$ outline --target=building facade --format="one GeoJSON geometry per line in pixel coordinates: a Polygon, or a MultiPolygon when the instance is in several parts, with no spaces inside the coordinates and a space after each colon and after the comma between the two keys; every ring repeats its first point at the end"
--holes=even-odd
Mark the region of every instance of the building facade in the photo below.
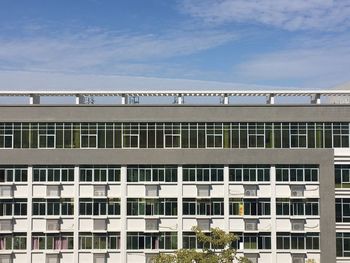
{"type": "Polygon", "coordinates": [[[253,262],[327,263],[332,262],[350,262],[350,105],[320,104],[322,96],[345,96],[347,92],[320,92],[238,92],[176,93],[156,92],[142,93],[64,92],[0,93],[4,96],[30,96],[30,105],[0,105],[0,263],[44,262],[55,263],[75,262],[94,263],[129,263],[150,262],[151,257],[160,252],[170,252],[180,248],[201,248],[191,228],[196,225],[209,232],[210,228],[217,227],[236,234],[238,239],[231,245],[253,262]],[[138,100],[136,96],[163,96],[176,96],[176,105],[160,105],[127,104],[138,100]],[[267,105],[236,105],[228,103],[230,96],[267,96],[267,105]],[[122,105],[100,105],[84,104],[84,96],[122,96],[122,105]],[[213,105],[182,104],[184,96],[222,96],[221,104],[213,105]],[[40,104],[40,96],[76,96],[76,105],[40,104]],[[311,96],[313,104],[275,104],[273,99],[278,96],[311,96]]]}

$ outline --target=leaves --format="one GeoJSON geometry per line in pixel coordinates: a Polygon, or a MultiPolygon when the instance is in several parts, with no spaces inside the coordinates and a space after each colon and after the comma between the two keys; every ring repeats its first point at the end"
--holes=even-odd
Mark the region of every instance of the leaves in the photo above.
{"type": "Polygon", "coordinates": [[[236,250],[231,247],[232,242],[238,238],[234,234],[230,233],[227,233],[223,230],[219,228],[212,228],[210,233],[206,233],[202,231],[199,227],[196,226],[191,229],[195,232],[198,242],[202,243],[202,250],[188,249],[181,249],[177,250],[174,254],[167,254],[161,253],[153,258],[152,263],[232,263],[233,260],[237,260],[237,262],[244,263],[249,263],[250,261],[243,257],[236,257],[236,250]]]}

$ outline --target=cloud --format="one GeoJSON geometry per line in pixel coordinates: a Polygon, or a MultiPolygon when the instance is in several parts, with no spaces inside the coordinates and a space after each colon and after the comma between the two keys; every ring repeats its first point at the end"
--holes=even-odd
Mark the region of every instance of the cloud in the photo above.
{"type": "Polygon", "coordinates": [[[227,23],[237,23],[260,24],[293,31],[300,30],[308,30],[333,31],[344,30],[350,27],[350,2],[342,0],[183,0],[180,6],[181,10],[186,13],[210,23],[218,24],[227,23]]]}
{"type": "MultiPolygon", "coordinates": [[[[65,73],[43,72],[17,71],[0,71],[0,90],[211,90],[231,90],[235,89],[239,90],[250,89],[260,90],[274,88],[272,86],[254,85],[246,85],[246,84],[210,81],[179,79],[159,78],[146,77],[126,76],[111,75],[89,74],[71,74],[65,73]]],[[[284,89],[288,87],[275,87],[275,88],[284,89]]]]}
{"type": "Polygon", "coordinates": [[[122,32],[105,31],[100,29],[87,29],[64,32],[60,31],[47,33],[41,31],[32,33],[25,36],[21,35],[0,39],[0,68],[4,69],[37,70],[45,70],[69,72],[89,72],[120,73],[123,68],[133,68],[140,71],[147,70],[147,62],[155,62],[170,58],[193,54],[224,44],[237,38],[237,34],[218,30],[192,31],[172,31],[156,34],[133,34],[122,32]]]}
{"type": "Polygon", "coordinates": [[[258,55],[240,64],[234,68],[234,75],[239,76],[244,79],[264,81],[277,81],[302,82],[306,85],[310,85],[324,87],[330,86],[350,80],[348,69],[350,68],[350,37],[346,35],[342,36],[326,36],[317,40],[302,38],[295,42],[290,46],[285,49],[258,55]]]}

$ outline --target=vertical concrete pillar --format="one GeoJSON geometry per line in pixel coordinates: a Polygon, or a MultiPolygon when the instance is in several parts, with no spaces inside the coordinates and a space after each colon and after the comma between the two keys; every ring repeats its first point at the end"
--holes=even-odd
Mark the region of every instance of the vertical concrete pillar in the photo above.
{"type": "Polygon", "coordinates": [[[79,194],[79,180],[80,182],[79,175],[79,166],[75,166],[74,169],[74,221],[73,244],[74,262],[77,263],[79,262],[79,194]]]}
{"type": "Polygon", "coordinates": [[[30,94],[29,103],[32,104],[40,104],[40,97],[41,96],[37,95],[32,94],[31,96],[30,94]]]}
{"type": "Polygon", "coordinates": [[[273,94],[269,94],[266,98],[266,104],[275,104],[275,95],[273,94]]]}
{"type": "Polygon", "coordinates": [[[277,263],[277,255],[276,251],[277,247],[276,243],[277,241],[276,222],[276,169],[275,165],[271,165],[270,172],[271,192],[271,252],[272,250],[271,259],[271,263],[277,263]]]}
{"type": "Polygon", "coordinates": [[[33,168],[32,166],[28,166],[27,178],[28,182],[28,189],[27,208],[27,234],[26,247],[27,259],[27,263],[31,263],[32,261],[32,227],[33,223],[32,220],[32,206],[33,186],[33,168]]]}
{"type": "Polygon", "coordinates": [[[120,241],[121,261],[122,262],[127,262],[127,255],[126,251],[127,247],[127,218],[126,220],[127,214],[127,166],[121,166],[121,193],[120,198],[121,218],[121,224],[120,241]]]}
{"type": "Polygon", "coordinates": [[[78,95],[80,94],[76,95],[75,104],[84,104],[85,103],[85,99],[83,95],[78,95]]]}
{"type": "Polygon", "coordinates": [[[183,169],[181,165],[179,165],[177,169],[178,183],[178,195],[177,199],[178,203],[178,214],[177,216],[178,220],[177,224],[178,226],[177,230],[178,238],[178,249],[181,249],[183,246],[183,237],[182,233],[183,229],[183,204],[182,200],[183,194],[183,169]]]}

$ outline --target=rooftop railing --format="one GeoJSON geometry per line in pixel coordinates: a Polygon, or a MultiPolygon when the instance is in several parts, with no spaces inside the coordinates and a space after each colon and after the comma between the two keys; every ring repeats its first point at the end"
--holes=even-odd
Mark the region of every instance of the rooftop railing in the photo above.
{"type": "MultiPolygon", "coordinates": [[[[343,103],[350,103],[350,90],[288,90],[270,91],[266,90],[246,91],[231,91],[227,90],[217,91],[183,91],[177,90],[179,91],[0,91],[0,97],[29,97],[29,104],[40,104],[41,97],[75,97],[75,104],[94,104],[94,97],[121,97],[121,104],[138,104],[140,97],[174,97],[174,104],[184,104],[185,97],[217,97],[220,104],[230,104],[230,98],[239,97],[266,97],[266,104],[275,104],[275,99],[278,97],[310,97],[310,104],[321,104],[321,97],[338,98],[339,104],[342,104],[342,98],[346,98],[343,103]]],[[[337,101],[333,99],[333,104],[337,101]]]]}

